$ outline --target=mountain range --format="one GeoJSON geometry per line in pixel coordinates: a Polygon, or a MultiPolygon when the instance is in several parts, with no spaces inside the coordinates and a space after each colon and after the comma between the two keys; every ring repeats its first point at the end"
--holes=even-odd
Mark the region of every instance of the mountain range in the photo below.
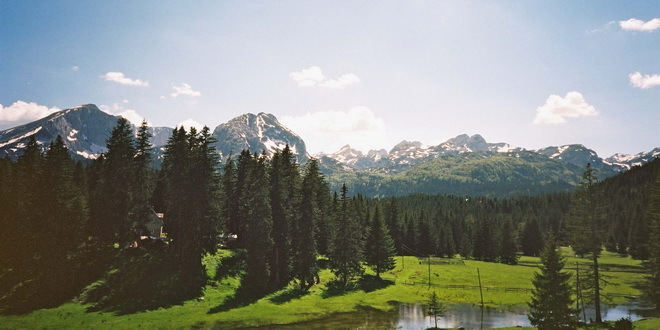
{"type": "MultiPolygon", "coordinates": [[[[606,158],[599,157],[596,152],[580,144],[553,146],[536,150],[529,150],[504,143],[489,143],[479,134],[470,136],[463,134],[434,146],[425,146],[419,141],[402,141],[390,150],[374,150],[364,153],[347,145],[334,153],[315,155],[332,188],[337,189],[345,182],[354,193],[362,193],[368,196],[400,195],[418,192],[489,195],[511,195],[570,190],[578,179],[587,161],[597,168],[602,179],[648,162],[660,156],[660,148],[634,155],[616,154],[606,158]]],[[[58,135],[62,136],[74,159],[88,162],[106,152],[105,143],[118,119],[90,103],[59,111],[41,119],[0,132],[0,156],[15,160],[21,155],[29,137],[33,135],[44,149],[58,135]]],[[[241,115],[215,127],[212,134],[218,141],[214,144],[222,160],[245,149],[269,155],[289,145],[301,165],[310,158],[302,138],[284,126],[271,113],[241,115]]],[[[160,154],[173,129],[168,127],[150,127],[154,149],[160,154]]]]}

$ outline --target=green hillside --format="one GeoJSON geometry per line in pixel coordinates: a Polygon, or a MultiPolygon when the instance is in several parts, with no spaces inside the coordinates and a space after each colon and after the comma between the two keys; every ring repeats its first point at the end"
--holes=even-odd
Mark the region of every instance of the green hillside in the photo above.
{"type": "Polygon", "coordinates": [[[386,173],[367,171],[354,171],[343,169],[336,164],[324,163],[324,170],[332,190],[338,190],[345,182],[350,191],[370,197],[381,196],[402,196],[417,193],[465,195],[497,197],[510,197],[568,191],[572,190],[581,175],[582,169],[573,165],[551,159],[533,152],[505,153],[468,153],[452,156],[444,156],[424,163],[400,173],[386,173]]]}

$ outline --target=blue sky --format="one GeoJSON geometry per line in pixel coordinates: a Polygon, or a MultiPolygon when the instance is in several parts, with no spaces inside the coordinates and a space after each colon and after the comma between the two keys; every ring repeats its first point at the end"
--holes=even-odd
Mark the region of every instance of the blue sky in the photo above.
{"type": "Polygon", "coordinates": [[[92,102],[111,114],[122,114],[135,121],[145,117],[152,125],[169,126],[199,123],[213,127],[243,113],[270,112],[304,138],[311,153],[333,152],[348,143],[361,150],[388,148],[405,139],[434,145],[462,133],[483,135],[488,142],[504,142],[530,149],[581,142],[604,157],[617,153],[636,153],[660,146],[660,4],[656,1],[612,2],[562,1],[55,1],[0,1],[0,129],[18,126],[54,111],[92,102]]]}

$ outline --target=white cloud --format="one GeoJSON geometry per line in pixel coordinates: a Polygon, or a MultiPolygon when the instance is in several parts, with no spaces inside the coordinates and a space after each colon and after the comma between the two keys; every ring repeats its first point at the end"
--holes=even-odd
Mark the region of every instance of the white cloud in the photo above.
{"type": "Polygon", "coordinates": [[[46,106],[40,105],[34,102],[19,101],[14,102],[12,105],[5,107],[0,103],[0,127],[8,128],[9,127],[16,126],[42,118],[55,112],[61,110],[55,107],[49,108],[46,106]]]}
{"type": "Polygon", "coordinates": [[[99,77],[108,81],[115,82],[124,85],[145,87],[149,86],[149,82],[138,79],[133,79],[126,77],[124,73],[120,72],[109,72],[99,77]]]}
{"type": "Polygon", "coordinates": [[[186,130],[190,130],[191,127],[195,127],[197,131],[199,131],[205,126],[193,119],[187,119],[177,124],[177,127],[183,126],[186,130]]]}
{"type": "Polygon", "coordinates": [[[347,86],[352,84],[360,82],[360,80],[355,74],[349,73],[341,76],[337,79],[335,80],[331,79],[325,81],[320,84],[321,87],[325,87],[338,89],[342,89],[347,86]]]}
{"type": "Polygon", "coordinates": [[[585,116],[594,116],[599,114],[593,106],[586,103],[581,93],[573,91],[568,93],[563,98],[558,95],[550,95],[543,106],[536,108],[537,114],[534,120],[534,124],[554,124],[566,122],[566,118],[573,118],[585,116]]]}
{"type": "Polygon", "coordinates": [[[634,18],[632,18],[625,21],[619,21],[619,24],[622,29],[628,31],[637,31],[650,32],[660,28],[660,18],[654,18],[646,22],[634,18]]]}
{"type": "Polygon", "coordinates": [[[302,137],[311,153],[324,152],[334,152],[346,144],[351,144],[352,147],[366,151],[370,149],[382,148],[383,144],[387,142],[386,126],[383,119],[377,116],[373,111],[366,107],[354,107],[347,111],[322,111],[306,114],[302,116],[283,116],[279,121],[302,137]]]}
{"type": "Polygon", "coordinates": [[[313,66],[296,72],[292,72],[288,75],[297,82],[299,87],[312,87],[317,85],[322,87],[338,89],[342,89],[349,85],[360,82],[359,77],[352,73],[347,73],[342,75],[336,79],[329,79],[324,76],[321,69],[317,66],[313,66]]]}
{"type": "Polygon", "coordinates": [[[193,97],[197,97],[201,96],[201,92],[193,90],[191,86],[186,83],[184,83],[180,86],[173,86],[173,89],[176,91],[170,94],[174,98],[178,97],[179,95],[183,95],[193,97]]]}
{"type": "Polygon", "coordinates": [[[638,72],[636,72],[629,75],[630,83],[632,86],[644,89],[647,89],[656,86],[660,86],[660,74],[648,75],[643,75],[638,72]]]}
{"type": "Polygon", "coordinates": [[[80,68],[77,66],[72,66],[71,69],[72,71],[77,72],[78,72],[80,68]]]}
{"type": "Polygon", "coordinates": [[[325,76],[323,74],[321,70],[318,66],[313,66],[307,69],[301,70],[303,71],[293,72],[288,75],[297,82],[300,87],[311,87],[325,80],[325,76]]]}
{"type": "Polygon", "coordinates": [[[136,110],[124,108],[121,104],[115,103],[109,106],[107,105],[100,105],[99,108],[103,111],[109,114],[122,117],[126,119],[134,125],[136,126],[140,126],[142,122],[145,118],[137,113],[136,110]]]}

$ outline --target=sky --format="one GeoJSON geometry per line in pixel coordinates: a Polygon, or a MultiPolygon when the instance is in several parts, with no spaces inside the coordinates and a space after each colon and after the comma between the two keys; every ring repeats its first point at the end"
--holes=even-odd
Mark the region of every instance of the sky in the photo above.
{"type": "Polygon", "coordinates": [[[0,0],[0,130],[33,121],[58,110],[92,102],[108,113],[122,115],[135,123],[145,119],[153,126],[193,125],[214,127],[244,113],[271,113],[305,140],[309,153],[334,152],[346,144],[363,151],[391,148],[403,139],[433,146],[460,134],[480,134],[489,142],[503,142],[529,149],[578,143],[595,150],[602,158],[617,153],[632,154],[660,147],[660,4],[656,1],[330,1],[62,1],[0,0]]]}

